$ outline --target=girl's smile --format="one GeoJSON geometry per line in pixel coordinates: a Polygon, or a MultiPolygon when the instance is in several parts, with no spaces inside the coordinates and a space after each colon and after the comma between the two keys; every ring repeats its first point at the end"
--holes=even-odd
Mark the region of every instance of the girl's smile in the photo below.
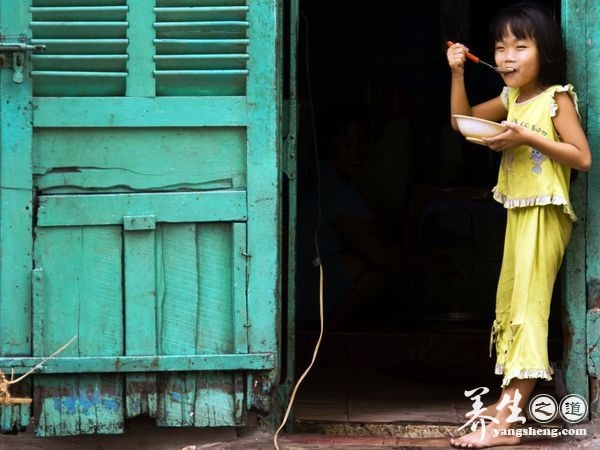
{"type": "Polygon", "coordinates": [[[502,77],[507,86],[521,89],[522,97],[528,97],[530,93],[539,92],[538,78],[540,69],[539,54],[537,46],[533,40],[529,38],[518,39],[510,31],[500,40],[496,42],[495,51],[495,61],[497,65],[502,67],[513,68],[513,72],[502,73],[502,77]]]}

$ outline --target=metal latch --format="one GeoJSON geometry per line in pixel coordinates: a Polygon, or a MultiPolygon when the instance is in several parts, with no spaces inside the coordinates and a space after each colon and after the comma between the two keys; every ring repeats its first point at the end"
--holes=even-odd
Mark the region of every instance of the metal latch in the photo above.
{"type": "MultiPolygon", "coordinates": [[[[46,51],[46,46],[42,44],[27,44],[25,41],[25,35],[18,36],[18,42],[4,42],[0,42],[0,68],[12,67],[14,72],[13,75],[13,81],[16,83],[22,83],[24,79],[23,70],[25,59],[25,52],[30,51],[46,51]]],[[[0,35],[0,40],[4,41],[5,36],[0,35]]]]}
{"type": "Polygon", "coordinates": [[[0,45],[0,52],[14,52],[37,51],[46,51],[46,45],[40,44],[13,43],[6,43],[2,42],[0,45]]]}

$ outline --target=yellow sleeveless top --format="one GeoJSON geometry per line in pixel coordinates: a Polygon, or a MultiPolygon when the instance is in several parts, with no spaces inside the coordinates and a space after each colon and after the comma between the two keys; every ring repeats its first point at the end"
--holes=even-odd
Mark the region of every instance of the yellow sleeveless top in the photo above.
{"type": "MultiPolygon", "coordinates": [[[[493,198],[503,204],[505,208],[512,208],[542,205],[563,205],[565,213],[569,215],[572,221],[577,220],[569,199],[570,176],[571,168],[554,161],[532,147],[524,145],[503,151],[499,172],[497,185],[493,189],[493,198]]],[[[555,92],[567,92],[571,97],[578,112],[577,96],[571,84],[563,86],[553,85],[535,97],[522,103],[516,103],[520,89],[504,87],[501,96],[503,102],[508,111],[507,120],[518,124],[548,139],[561,141],[554,127],[552,120],[556,113],[558,106],[554,98],[555,92]]]]}

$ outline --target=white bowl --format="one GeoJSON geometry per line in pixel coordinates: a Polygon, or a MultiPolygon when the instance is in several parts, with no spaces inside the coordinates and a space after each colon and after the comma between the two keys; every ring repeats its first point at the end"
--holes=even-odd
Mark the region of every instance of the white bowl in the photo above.
{"type": "Polygon", "coordinates": [[[470,141],[483,144],[482,137],[492,137],[506,130],[508,128],[499,123],[491,121],[470,116],[458,115],[452,115],[456,120],[460,132],[470,141]]]}

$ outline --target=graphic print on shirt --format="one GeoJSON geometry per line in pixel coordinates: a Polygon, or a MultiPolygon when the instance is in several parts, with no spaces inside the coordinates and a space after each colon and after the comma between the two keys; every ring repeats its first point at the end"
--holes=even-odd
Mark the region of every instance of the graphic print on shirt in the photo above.
{"type": "Polygon", "coordinates": [[[531,170],[538,175],[542,173],[542,165],[546,158],[543,153],[533,148],[530,148],[530,158],[533,162],[533,166],[531,170]]]}

